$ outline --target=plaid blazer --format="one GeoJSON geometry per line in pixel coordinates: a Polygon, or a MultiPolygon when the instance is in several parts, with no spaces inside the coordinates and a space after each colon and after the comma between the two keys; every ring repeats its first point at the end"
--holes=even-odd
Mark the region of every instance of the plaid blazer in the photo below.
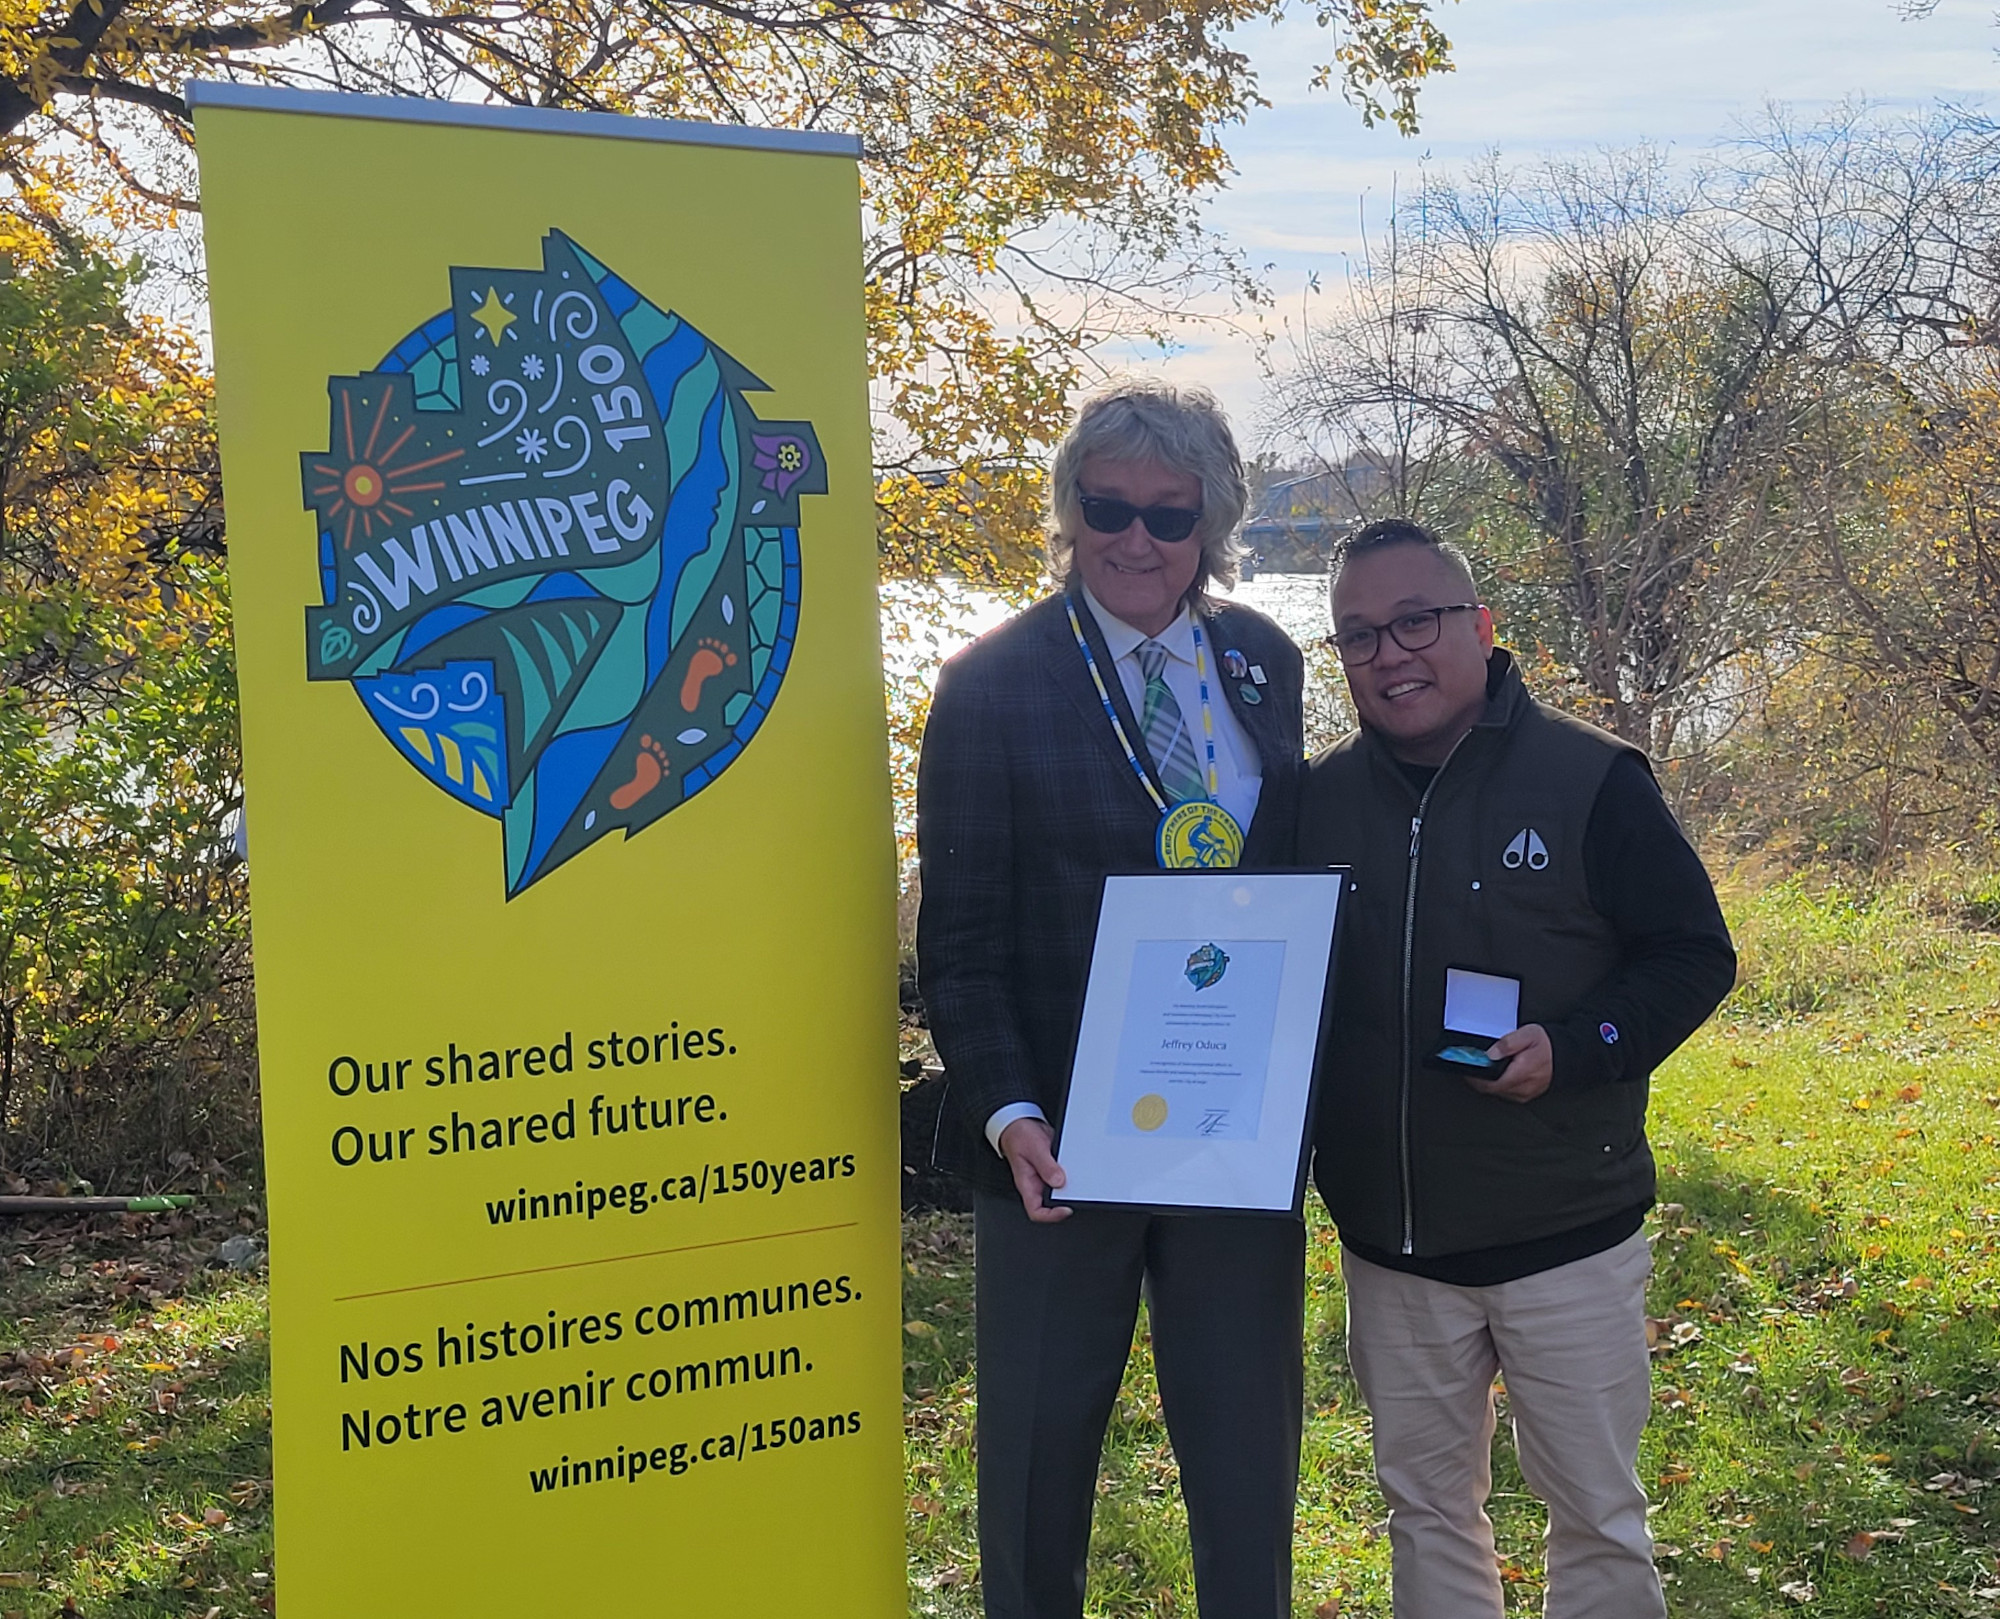
{"type": "MultiPolygon", "coordinates": [[[[1154,868],[1159,811],[1133,772],[1108,722],[1058,594],[1029,608],[947,661],[940,676],[926,725],[919,768],[917,825],[921,880],[918,944],[920,986],[947,1081],[935,1152],[937,1163],[997,1192],[1012,1187],[1005,1165],[983,1140],[984,1121],[1005,1104],[1031,1101],[1059,1121],[1093,940],[1102,879],[1107,873],[1154,868]]],[[[1301,652],[1272,620],[1252,609],[1228,604],[1202,616],[1222,694],[1259,753],[1264,779],[1243,856],[1245,866],[1291,864],[1303,762],[1301,652]],[[1267,675],[1258,704],[1242,701],[1244,682],[1221,675],[1221,656],[1237,650],[1267,675]]],[[[1127,732],[1142,753],[1141,734],[1093,615],[1078,613],[1127,732]]]]}

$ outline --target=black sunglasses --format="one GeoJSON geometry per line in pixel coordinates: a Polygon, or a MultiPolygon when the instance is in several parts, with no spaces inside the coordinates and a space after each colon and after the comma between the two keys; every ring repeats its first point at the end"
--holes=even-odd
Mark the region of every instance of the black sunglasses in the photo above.
{"type": "Polygon", "coordinates": [[[1176,544],[1191,535],[1202,515],[1200,510],[1161,505],[1141,508],[1121,499],[1079,493],[1078,499],[1084,521],[1089,528],[1100,533],[1113,534],[1124,532],[1136,518],[1142,521],[1148,533],[1156,540],[1176,544]]]}

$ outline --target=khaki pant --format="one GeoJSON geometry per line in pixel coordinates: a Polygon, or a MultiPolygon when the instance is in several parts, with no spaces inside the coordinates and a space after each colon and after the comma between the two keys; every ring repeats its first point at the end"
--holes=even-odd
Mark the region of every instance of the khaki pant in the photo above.
{"type": "Polygon", "coordinates": [[[1643,1232],[1603,1253],[1535,1275],[1490,1287],[1457,1287],[1391,1271],[1344,1252],[1350,1361],[1373,1419],[1376,1474],[1390,1506],[1395,1619],[1502,1619],[1503,1605],[1486,1502],[1490,1490],[1495,1374],[1504,1375],[1521,1469],[1548,1507],[1546,1619],[1662,1619],[1666,1608],[1652,1558],[1646,1498],[1635,1471],[1638,1443],[1651,1406],[1643,1303],[1652,1260],[1643,1232]]]}

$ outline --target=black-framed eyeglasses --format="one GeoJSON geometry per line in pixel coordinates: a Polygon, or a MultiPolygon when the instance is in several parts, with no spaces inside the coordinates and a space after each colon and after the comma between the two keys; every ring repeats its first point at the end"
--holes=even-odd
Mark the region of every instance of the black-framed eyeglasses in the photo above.
{"type": "Polygon", "coordinates": [[[1120,499],[1079,493],[1078,499],[1084,521],[1089,528],[1100,533],[1113,534],[1124,532],[1136,518],[1142,521],[1147,531],[1154,539],[1168,543],[1177,543],[1189,538],[1202,516],[1201,510],[1162,505],[1139,507],[1120,499]]]}
{"type": "Polygon", "coordinates": [[[1352,626],[1325,637],[1322,643],[1335,652],[1346,667],[1363,667],[1373,661],[1379,652],[1381,634],[1386,631],[1403,651],[1414,652],[1424,650],[1435,644],[1440,638],[1443,617],[1447,614],[1477,610],[1481,603],[1461,603],[1419,610],[1403,614],[1385,624],[1352,626]]]}

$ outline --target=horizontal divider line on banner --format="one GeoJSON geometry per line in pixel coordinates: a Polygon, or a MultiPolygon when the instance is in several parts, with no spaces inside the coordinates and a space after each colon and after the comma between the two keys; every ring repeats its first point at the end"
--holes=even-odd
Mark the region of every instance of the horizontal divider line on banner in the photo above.
{"type": "Polygon", "coordinates": [[[422,1283],[335,1297],[334,1302],[352,1302],[419,1291],[443,1289],[476,1283],[570,1270],[646,1258],[851,1229],[860,1223],[849,1221],[834,1224],[670,1247],[630,1254],[541,1266],[490,1274],[422,1283]]]}

